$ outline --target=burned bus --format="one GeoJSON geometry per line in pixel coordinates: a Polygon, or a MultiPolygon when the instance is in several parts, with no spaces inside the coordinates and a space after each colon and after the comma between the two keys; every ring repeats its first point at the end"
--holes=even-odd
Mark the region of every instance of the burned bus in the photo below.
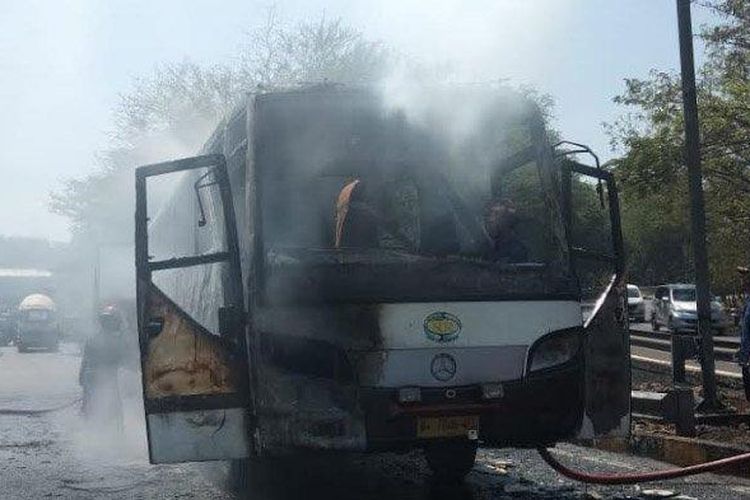
{"type": "Polygon", "coordinates": [[[150,459],[155,463],[233,459],[241,468],[253,458],[289,455],[304,450],[368,452],[423,449],[430,467],[443,477],[462,477],[472,468],[477,446],[541,447],[578,436],[623,436],[629,432],[629,358],[617,195],[611,173],[576,162],[550,144],[543,116],[533,102],[507,90],[481,87],[430,88],[412,92],[324,85],[251,94],[217,129],[198,156],[140,167],[136,172],[136,261],[139,334],[150,459]],[[579,187],[596,187],[606,210],[607,237],[587,238],[576,226],[579,187]],[[593,312],[584,321],[580,306],[592,282],[599,287],[593,312]]]}

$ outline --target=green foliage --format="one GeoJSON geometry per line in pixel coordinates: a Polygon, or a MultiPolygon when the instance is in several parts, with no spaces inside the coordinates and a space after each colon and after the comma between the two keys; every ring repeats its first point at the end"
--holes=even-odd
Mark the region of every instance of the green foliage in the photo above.
{"type": "MultiPolygon", "coordinates": [[[[97,157],[94,171],[86,177],[68,180],[61,189],[51,194],[50,209],[69,218],[76,239],[107,244],[120,244],[132,241],[134,201],[133,170],[137,165],[194,155],[219,122],[238,102],[245,92],[260,88],[292,86],[302,83],[330,81],[345,83],[363,83],[381,80],[401,58],[380,43],[367,40],[362,33],[346,25],[339,19],[320,18],[295,25],[284,24],[271,9],[265,23],[250,33],[231,64],[206,66],[187,61],[157,66],[150,76],[136,79],[130,91],[121,95],[114,111],[111,147],[97,157]]],[[[539,104],[545,118],[549,118],[552,105],[550,97],[524,86],[521,93],[539,104]]],[[[408,72],[432,80],[435,72],[410,61],[408,72]]]]}
{"type": "Polygon", "coordinates": [[[570,239],[572,246],[602,253],[611,254],[612,248],[611,227],[606,195],[604,198],[605,206],[603,207],[597,190],[599,186],[575,174],[572,181],[571,198],[572,211],[570,239]]]}
{"type": "Polygon", "coordinates": [[[515,230],[529,251],[529,257],[531,261],[547,262],[554,256],[552,252],[557,250],[551,238],[552,234],[549,205],[547,207],[536,161],[525,165],[505,174],[502,179],[502,192],[504,197],[514,205],[518,219],[515,230]]]}
{"type": "Polygon", "coordinates": [[[287,83],[332,81],[346,83],[375,81],[384,76],[393,54],[382,44],[366,40],[361,32],[344,24],[340,19],[328,20],[325,17],[290,28],[281,24],[272,8],[264,26],[254,32],[240,54],[241,63],[238,72],[242,81],[264,86],[271,86],[287,83]]]}
{"type": "MultiPolygon", "coordinates": [[[[687,194],[687,171],[682,157],[683,127],[680,75],[653,71],[647,80],[627,79],[625,92],[614,100],[629,111],[609,127],[613,144],[626,150],[626,155],[614,163],[622,189],[623,222],[629,254],[630,272],[633,280],[645,283],[692,280],[692,267],[690,249],[689,202],[687,194]]],[[[750,261],[750,232],[747,227],[750,213],[750,132],[750,0],[712,0],[701,3],[718,15],[719,21],[715,26],[704,27],[701,34],[707,49],[707,60],[698,75],[698,101],[701,124],[701,138],[710,261],[713,285],[716,291],[729,291],[735,286],[734,268],[750,261]]]]}

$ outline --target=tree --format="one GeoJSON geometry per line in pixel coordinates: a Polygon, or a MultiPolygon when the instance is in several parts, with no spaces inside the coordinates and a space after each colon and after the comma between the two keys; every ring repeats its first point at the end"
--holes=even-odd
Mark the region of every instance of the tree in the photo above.
{"type": "Polygon", "coordinates": [[[382,44],[366,40],[360,32],[346,25],[339,19],[329,20],[325,18],[292,26],[282,23],[272,8],[264,25],[251,33],[235,64],[204,66],[188,61],[158,66],[150,77],[136,80],[131,91],[121,96],[115,110],[112,145],[97,157],[95,172],[83,178],[67,180],[62,189],[51,194],[50,208],[54,212],[68,217],[75,237],[109,243],[119,243],[132,237],[133,190],[132,171],[135,166],[168,158],[193,155],[223,116],[231,110],[246,91],[260,87],[270,87],[329,80],[339,82],[360,82],[377,80],[384,75],[393,56],[382,44]]]}
{"type": "MultiPolygon", "coordinates": [[[[283,24],[271,8],[265,23],[249,35],[233,64],[204,66],[188,61],[158,66],[150,77],[137,79],[131,90],[121,96],[115,110],[111,147],[98,155],[96,171],[83,178],[68,180],[61,189],[51,194],[51,210],[70,219],[75,237],[105,244],[127,244],[132,241],[134,200],[133,183],[133,167],[173,157],[193,156],[222,118],[234,108],[245,92],[255,89],[281,87],[313,82],[361,83],[381,81],[402,59],[383,44],[368,40],[358,31],[346,25],[339,19],[330,20],[324,17],[292,26],[283,24]]],[[[549,96],[540,93],[529,87],[520,87],[520,93],[538,104],[546,120],[551,116],[552,102],[549,96]]],[[[443,68],[427,68],[409,60],[407,71],[417,79],[434,79],[443,68]]]]}
{"type": "Polygon", "coordinates": [[[299,24],[296,28],[290,29],[279,22],[275,10],[271,9],[264,26],[254,32],[242,51],[239,71],[241,80],[264,86],[303,82],[320,82],[326,80],[345,83],[377,81],[386,75],[393,53],[380,43],[366,40],[361,32],[345,25],[340,19],[328,20],[324,17],[315,22],[299,24]]]}
{"type": "MultiPolygon", "coordinates": [[[[628,239],[632,274],[641,280],[672,281],[689,279],[692,266],[689,252],[687,174],[682,155],[683,123],[680,78],[677,74],[653,70],[648,80],[627,79],[624,93],[614,99],[630,111],[609,127],[613,143],[626,151],[625,155],[614,163],[622,188],[624,229],[628,239]]],[[[711,274],[715,290],[728,291],[734,286],[735,267],[750,260],[750,135],[750,82],[748,76],[750,57],[750,2],[746,0],[712,0],[700,3],[715,12],[720,19],[716,25],[702,28],[701,36],[707,45],[707,60],[698,74],[698,101],[701,124],[701,137],[711,274]]]]}

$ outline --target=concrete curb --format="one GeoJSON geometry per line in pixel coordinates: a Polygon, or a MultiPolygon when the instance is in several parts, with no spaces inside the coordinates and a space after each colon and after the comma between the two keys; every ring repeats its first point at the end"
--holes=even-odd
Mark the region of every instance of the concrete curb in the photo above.
{"type": "MultiPolygon", "coordinates": [[[[621,442],[616,445],[609,443],[593,443],[593,447],[610,451],[629,453],[680,466],[694,465],[750,452],[750,448],[701,439],[641,432],[633,432],[628,443],[621,442]]],[[[658,360],[632,355],[631,360],[631,368],[635,370],[671,377],[671,362],[658,360]]],[[[720,386],[728,389],[743,390],[742,374],[721,371],[717,371],[717,382],[720,386]]],[[[716,473],[750,478],[750,464],[727,467],[716,473]]],[[[701,370],[686,365],[686,377],[689,383],[701,384],[701,370]]]]}
{"type": "MultiPolygon", "coordinates": [[[[584,443],[594,448],[617,453],[628,453],[680,466],[689,466],[730,457],[750,452],[750,448],[735,446],[730,446],[717,442],[692,438],[646,433],[634,432],[629,442],[623,439],[607,439],[584,443]]],[[[714,473],[750,478],[750,464],[740,465],[725,468],[714,473]]]]}

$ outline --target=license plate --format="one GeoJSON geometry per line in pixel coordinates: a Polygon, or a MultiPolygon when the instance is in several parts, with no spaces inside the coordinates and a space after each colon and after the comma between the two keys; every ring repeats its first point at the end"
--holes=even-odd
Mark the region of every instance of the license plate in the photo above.
{"type": "Polygon", "coordinates": [[[453,416],[449,417],[420,417],[417,421],[417,438],[468,437],[471,431],[478,431],[479,423],[479,416],[453,416]]]}

